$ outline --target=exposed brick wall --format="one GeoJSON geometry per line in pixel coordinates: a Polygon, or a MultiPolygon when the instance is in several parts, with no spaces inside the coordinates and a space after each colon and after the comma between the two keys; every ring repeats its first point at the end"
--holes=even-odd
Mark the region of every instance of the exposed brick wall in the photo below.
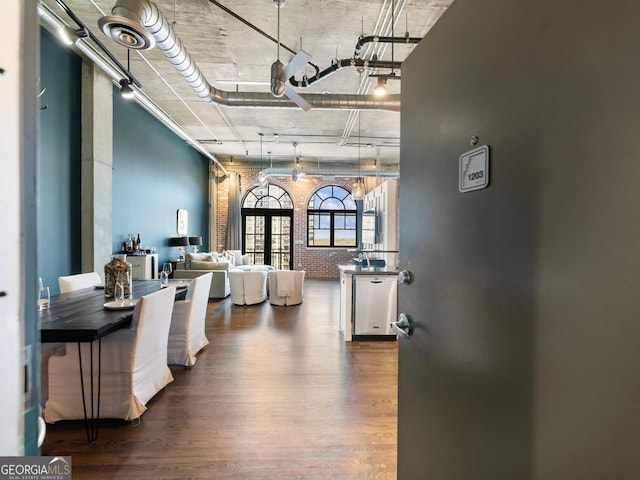
{"type": "MultiPolygon", "coordinates": [[[[307,278],[338,279],[339,275],[337,265],[349,263],[355,254],[343,248],[333,249],[322,249],[314,248],[310,249],[306,247],[306,206],[313,192],[322,186],[329,185],[338,185],[350,190],[351,186],[349,182],[344,180],[337,180],[326,181],[316,177],[305,177],[294,183],[291,178],[277,177],[271,177],[270,183],[277,185],[285,190],[291,197],[294,203],[294,252],[293,265],[296,270],[305,270],[307,278]],[[302,241],[301,246],[296,243],[302,241]]],[[[221,251],[224,247],[227,227],[228,195],[229,179],[219,180],[217,200],[218,214],[216,219],[217,231],[217,250],[221,251]]],[[[238,173],[241,177],[241,192],[242,198],[251,188],[255,187],[260,168],[252,166],[225,164],[225,169],[229,172],[238,173]]]]}

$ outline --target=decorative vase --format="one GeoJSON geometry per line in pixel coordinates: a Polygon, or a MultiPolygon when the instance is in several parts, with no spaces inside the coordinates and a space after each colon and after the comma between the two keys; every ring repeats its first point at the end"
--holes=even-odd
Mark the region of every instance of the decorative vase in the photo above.
{"type": "Polygon", "coordinates": [[[105,288],[105,297],[113,298],[116,283],[122,283],[124,286],[124,298],[131,298],[132,290],[132,266],[126,259],[126,254],[114,254],[104,268],[105,288]]]}

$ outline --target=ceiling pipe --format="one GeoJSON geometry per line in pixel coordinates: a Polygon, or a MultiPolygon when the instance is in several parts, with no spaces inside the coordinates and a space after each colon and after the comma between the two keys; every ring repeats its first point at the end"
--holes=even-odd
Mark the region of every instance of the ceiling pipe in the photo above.
{"type": "MultiPolygon", "coordinates": [[[[211,102],[231,107],[256,108],[300,108],[286,97],[277,98],[270,93],[238,92],[230,92],[217,89],[208,82],[156,4],[149,0],[117,0],[111,15],[100,18],[98,23],[105,34],[118,43],[128,48],[137,49],[149,49],[156,45],[179,72],[199,97],[211,102]]],[[[325,94],[307,94],[304,98],[314,109],[362,109],[400,111],[400,95],[390,95],[384,98],[380,98],[373,95],[325,94]]]]}
{"type": "MultiPolygon", "coordinates": [[[[299,167],[299,174],[303,173],[307,176],[349,177],[383,177],[396,178],[400,176],[400,172],[397,170],[368,170],[348,169],[314,168],[299,167]]],[[[262,170],[265,176],[291,176],[294,169],[290,167],[271,167],[262,170]]]]}
{"type": "Polygon", "coordinates": [[[380,36],[375,35],[369,36],[361,36],[358,40],[355,50],[354,54],[354,58],[358,59],[361,51],[362,47],[368,43],[392,43],[415,44],[419,43],[423,39],[420,37],[410,37],[408,31],[404,36],[400,37],[380,36]]]}
{"type": "Polygon", "coordinates": [[[421,41],[422,37],[410,37],[408,32],[402,37],[394,37],[374,35],[368,36],[361,36],[358,40],[355,49],[354,57],[350,59],[333,60],[331,66],[321,71],[316,66],[316,74],[311,77],[304,76],[302,81],[297,81],[293,75],[289,80],[291,85],[297,87],[307,87],[315,83],[328,77],[340,69],[345,67],[366,68],[372,68],[376,69],[381,68],[396,69],[400,69],[402,62],[386,61],[372,61],[360,59],[359,55],[363,46],[369,43],[393,43],[416,44],[421,41]]]}
{"type": "Polygon", "coordinates": [[[396,62],[380,61],[372,62],[368,60],[356,59],[351,58],[339,60],[335,59],[330,66],[311,77],[303,76],[303,80],[299,81],[294,76],[289,79],[289,83],[293,86],[302,88],[310,86],[328,77],[342,68],[348,67],[361,68],[379,68],[400,69],[401,65],[401,62],[396,62]]]}

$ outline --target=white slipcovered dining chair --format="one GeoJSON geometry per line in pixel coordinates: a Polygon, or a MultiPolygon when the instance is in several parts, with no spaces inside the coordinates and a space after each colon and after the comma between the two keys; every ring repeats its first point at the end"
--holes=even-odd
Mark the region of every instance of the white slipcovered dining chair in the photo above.
{"type": "MultiPolygon", "coordinates": [[[[86,288],[92,288],[102,283],[102,279],[97,272],[84,273],[58,277],[58,284],[60,293],[66,293],[86,288]]],[[[48,397],[48,364],[49,358],[53,355],[64,355],[65,349],[65,345],[60,343],[44,343],[41,347],[41,399],[44,404],[48,397]]]]}
{"type": "MultiPolygon", "coordinates": [[[[176,287],[169,287],[142,297],[135,307],[131,324],[128,328],[118,330],[102,338],[100,401],[99,418],[114,418],[133,420],[140,417],[146,410],[146,403],[169,383],[173,381],[173,377],[167,365],[167,344],[176,287]]],[[[67,343],[65,356],[52,356],[49,361],[49,397],[45,405],[44,417],[47,422],[52,423],[61,420],[84,419],[77,343],[67,343]]],[[[91,381],[88,362],[84,362],[83,374],[87,405],[92,400],[86,390],[91,381]]],[[[83,359],[89,358],[90,343],[81,343],[83,359]]]]}
{"type": "Polygon", "coordinates": [[[95,286],[102,283],[102,279],[97,272],[91,272],[87,273],[77,274],[66,276],[62,276],[58,277],[58,282],[60,293],[65,293],[95,286]]]}
{"type": "Polygon", "coordinates": [[[241,270],[229,270],[230,295],[233,303],[237,305],[250,305],[264,302],[267,298],[267,270],[261,270],[247,271],[241,270]]]}
{"type": "Polygon", "coordinates": [[[169,334],[167,363],[176,365],[191,366],[196,363],[196,354],[209,343],[205,333],[205,321],[207,310],[208,296],[213,274],[209,272],[192,280],[188,288],[186,300],[175,301],[169,334]]]}
{"type": "Polygon", "coordinates": [[[269,272],[268,283],[269,281],[269,300],[271,304],[281,306],[302,304],[303,298],[303,288],[305,271],[287,270],[275,270],[269,272]]]}

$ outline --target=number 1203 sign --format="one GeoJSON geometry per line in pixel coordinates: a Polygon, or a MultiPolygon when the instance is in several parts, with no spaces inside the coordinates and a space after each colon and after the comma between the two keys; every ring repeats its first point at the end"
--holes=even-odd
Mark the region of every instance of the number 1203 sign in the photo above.
{"type": "Polygon", "coordinates": [[[489,182],[489,147],[484,145],[461,155],[459,159],[459,192],[466,192],[486,188],[489,182]]]}

